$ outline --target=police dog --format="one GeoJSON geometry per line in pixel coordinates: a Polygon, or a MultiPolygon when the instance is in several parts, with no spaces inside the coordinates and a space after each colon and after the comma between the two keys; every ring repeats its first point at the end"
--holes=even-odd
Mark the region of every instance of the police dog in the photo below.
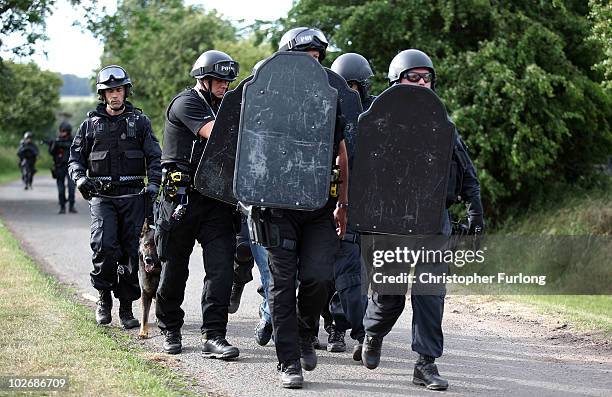
{"type": "Polygon", "coordinates": [[[139,279],[141,290],[141,303],[142,305],[139,338],[148,338],[148,317],[152,301],[155,297],[158,286],[160,281],[161,265],[160,261],[158,257],[154,239],[154,228],[149,225],[145,220],[139,241],[139,279]]]}

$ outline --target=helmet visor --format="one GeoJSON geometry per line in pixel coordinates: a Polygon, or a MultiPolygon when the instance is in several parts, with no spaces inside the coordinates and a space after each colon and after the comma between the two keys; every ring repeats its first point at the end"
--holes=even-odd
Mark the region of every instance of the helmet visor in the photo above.
{"type": "Polygon", "coordinates": [[[201,67],[192,71],[191,74],[193,77],[200,78],[207,75],[212,75],[219,78],[224,79],[232,80],[236,79],[239,73],[239,66],[238,62],[232,61],[221,61],[209,66],[201,67]]]}
{"type": "Polygon", "coordinates": [[[294,49],[299,50],[303,49],[314,48],[318,49],[325,50],[328,44],[325,36],[322,32],[317,29],[308,29],[299,33],[294,39],[290,40],[287,46],[289,50],[294,49]]]}
{"type": "Polygon", "coordinates": [[[225,76],[234,79],[238,76],[239,72],[239,64],[234,61],[221,61],[223,62],[218,62],[213,65],[212,70],[215,73],[221,76],[225,76]]]}
{"type": "Polygon", "coordinates": [[[100,71],[98,78],[98,83],[105,83],[112,80],[122,80],[127,78],[125,71],[121,68],[117,67],[109,67],[100,71]]]}

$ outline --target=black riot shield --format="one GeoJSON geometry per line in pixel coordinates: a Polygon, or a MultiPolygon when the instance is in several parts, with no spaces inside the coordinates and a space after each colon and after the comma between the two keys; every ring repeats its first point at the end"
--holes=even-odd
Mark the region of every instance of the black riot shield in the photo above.
{"type": "Polygon", "coordinates": [[[345,120],[346,124],[344,131],[345,142],[347,149],[349,164],[349,168],[352,168],[353,161],[358,118],[363,111],[359,94],[350,88],[344,78],[328,68],[324,68],[328,74],[329,84],[338,91],[338,101],[341,113],[345,120]]]}
{"type": "Polygon", "coordinates": [[[244,86],[234,181],[234,192],[237,199],[245,204],[267,207],[307,210],[314,210],[323,207],[329,197],[337,100],[337,91],[329,85],[326,72],[314,58],[304,53],[294,52],[279,52],[266,60],[257,70],[253,79],[244,86]]]}
{"type": "Polygon", "coordinates": [[[361,115],[358,122],[359,136],[357,143],[351,184],[349,194],[351,205],[349,216],[357,231],[404,235],[418,234],[423,235],[437,234],[441,231],[450,163],[454,141],[454,126],[449,120],[444,105],[431,89],[411,85],[395,85],[383,92],[373,103],[369,110],[361,115]]]}
{"type": "Polygon", "coordinates": [[[238,203],[233,193],[233,181],[242,97],[243,90],[245,83],[251,80],[252,75],[245,79],[233,90],[227,92],[224,97],[220,106],[211,135],[208,140],[196,173],[194,183],[195,188],[204,195],[232,204],[238,203]]]}

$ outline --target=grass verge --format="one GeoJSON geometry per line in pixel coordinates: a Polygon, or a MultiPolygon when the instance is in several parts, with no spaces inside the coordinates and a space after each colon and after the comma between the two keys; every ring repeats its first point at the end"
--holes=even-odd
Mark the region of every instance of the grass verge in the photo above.
{"type": "MultiPolygon", "coordinates": [[[[547,208],[543,208],[525,215],[523,218],[510,221],[496,232],[502,234],[535,235],[557,235],[562,236],[573,235],[594,236],[605,238],[612,236],[612,177],[607,182],[595,189],[588,191],[568,191],[564,198],[553,203],[547,208]]],[[[515,301],[527,305],[537,312],[546,315],[551,315],[566,323],[572,324],[576,329],[586,331],[594,331],[601,334],[604,338],[612,340],[612,295],[520,295],[508,296],[500,299],[515,301]]],[[[607,268],[611,270],[612,258],[608,258],[607,268]]]]}
{"type": "MultiPolygon", "coordinates": [[[[70,291],[49,276],[42,273],[32,259],[23,252],[18,243],[5,227],[0,224],[0,324],[0,376],[63,376],[68,378],[68,390],[61,390],[60,394],[79,396],[89,395],[120,396],[132,395],[145,396],[175,396],[195,395],[189,388],[190,380],[149,359],[146,352],[131,342],[129,336],[114,328],[97,326],[91,309],[77,303],[70,296],[70,291]]],[[[8,390],[0,390],[1,394],[8,390]]]]}

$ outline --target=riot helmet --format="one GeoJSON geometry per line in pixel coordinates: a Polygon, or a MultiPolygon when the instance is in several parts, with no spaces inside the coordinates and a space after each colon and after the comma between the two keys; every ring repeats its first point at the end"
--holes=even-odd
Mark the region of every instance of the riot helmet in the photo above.
{"type": "Polygon", "coordinates": [[[26,131],[23,136],[23,140],[33,139],[33,133],[30,131],[26,131]]]}
{"type": "Polygon", "coordinates": [[[315,50],[319,51],[319,62],[322,63],[325,58],[328,42],[324,34],[318,28],[298,27],[289,30],[283,35],[279,43],[279,51],[300,51],[315,50]]]}
{"type": "Polygon", "coordinates": [[[71,124],[66,121],[64,121],[60,123],[58,130],[61,132],[66,132],[69,134],[71,133],[72,129],[72,128],[71,124]]]}
{"type": "Polygon", "coordinates": [[[370,79],[373,75],[373,73],[370,65],[366,58],[359,54],[355,53],[347,53],[338,57],[331,65],[331,70],[335,72],[345,79],[349,85],[353,82],[357,84],[361,98],[366,98],[369,94],[370,79]]]}
{"type": "Polygon", "coordinates": [[[432,74],[431,88],[434,89],[436,80],[435,69],[432,61],[427,54],[417,49],[409,49],[400,52],[394,57],[389,66],[388,78],[390,85],[398,83],[404,73],[408,72],[410,69],[419,68],[426,68],[430,70],[432,74]]]}
{"type": "Polygon", "coordinates": [[[235,81],[239,73],[239,63],[235,61],[227,54],[223,52],[215,50],[210,50],[201,54],[195,62],[190,73],[191,76],[197,79],[202,79],[208,76],[222,80],[230,81],[235,81]]]}
{"type": "Polygon", "coordinates": [[[110,65],[101,69],[97,75],[96,84],[97,93],[102,101],[104,98],[103,91],[107,89],[114,88],[121,86],[125,86],[125,98],[127,99],[130,94],[130,90],[132,86],[132,83],[127,72],[121,66],[115,65],[110,65]]]}

